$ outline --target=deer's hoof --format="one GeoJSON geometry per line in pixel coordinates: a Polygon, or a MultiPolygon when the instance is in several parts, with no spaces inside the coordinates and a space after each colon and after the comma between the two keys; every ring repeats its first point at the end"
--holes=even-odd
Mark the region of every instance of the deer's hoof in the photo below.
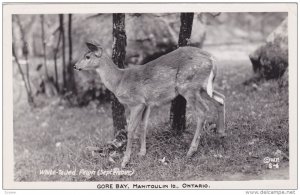
{"type": "Polygon", "coordinates": [[[123,159],[121,166],[121,168],[125,168],[127,164],[128,163],[130,158],[129,159],[126,155],[123,159]]]}
{"type": "Polygon", "coordinates": [[[145,150],[141,150],[138,154],[138,156],[142,157],[146,155],[146,151],[145,150]]]}
{"type": "Polygon", "coordinates": [[[123,161],[121,165],[121,168],[125,168],[127,164],[128,163],[123,161]]]}
{"type": "Polygon", "coordinates": [[[187,158],[191,158],[196,151],[197,150],[192,150],[190,149],[187,154],[187,158]]]}
{"type": "Polygon", "coordinates": [[[227,137],[227,133],[223,132],[219,132],[218,134],[220,138],[224,138],[227,137]]]}

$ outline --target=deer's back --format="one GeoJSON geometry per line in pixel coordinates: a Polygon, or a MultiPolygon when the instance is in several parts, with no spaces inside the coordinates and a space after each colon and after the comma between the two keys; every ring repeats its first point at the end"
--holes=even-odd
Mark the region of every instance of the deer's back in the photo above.
{"type": "Polygon", "coordinates": [[[116,95],[122,103],[129,104],[141,103],[154,104],[158,105],[162,103],[170,101],[178,95],[178,88],[179,90],[179,94],[181,89],[188,89],[191,87],[201,87],[202,82],[204,82],[212,67],[208,54],[197,48],[189,47],[181,47],[144,65],[126,69],[124,71],[124,75],[118,88],[116,95]]]}

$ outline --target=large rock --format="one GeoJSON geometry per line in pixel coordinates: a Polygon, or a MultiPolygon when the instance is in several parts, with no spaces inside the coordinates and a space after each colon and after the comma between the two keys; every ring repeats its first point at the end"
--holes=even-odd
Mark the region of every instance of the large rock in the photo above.
{"type": "Polygon", "coordinates": [[[283,75],[286,70],[288,66],[288,32],[287,17],[267,38],[265,44],[262,45],[252,53],[249,56],[252,63],[254,72],[263,78],[270,79],[279,78],[283,75]]]}

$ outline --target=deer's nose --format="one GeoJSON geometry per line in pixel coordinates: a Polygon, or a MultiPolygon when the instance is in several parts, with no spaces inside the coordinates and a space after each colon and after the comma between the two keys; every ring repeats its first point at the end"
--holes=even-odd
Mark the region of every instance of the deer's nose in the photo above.
{"type": "Polygon", "coordinates": [[[81,71],[82,69],[81,68],[77,68],[75,64],[73,67],[76,71],[77,70],[81,71]]]}

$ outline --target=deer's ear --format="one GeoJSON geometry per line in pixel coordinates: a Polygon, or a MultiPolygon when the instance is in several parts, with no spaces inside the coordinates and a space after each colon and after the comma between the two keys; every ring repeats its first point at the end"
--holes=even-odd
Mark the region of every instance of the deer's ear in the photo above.
{"type": "Polygon", "coordinates": [[[90,51],[94,53],[97,57],[101,57],[102,53],[102,48],[99,46],[97,46],[91,43],[87,42],[86,41],[86,45],[90,51]]]}
{"type": "Polygon", "coordinates": [[[87,46],[89,50],[93,52],[98,50],[98,47],[95,45],[91,43],[87,42],[86,41],[86,46],[87,46]]]}

